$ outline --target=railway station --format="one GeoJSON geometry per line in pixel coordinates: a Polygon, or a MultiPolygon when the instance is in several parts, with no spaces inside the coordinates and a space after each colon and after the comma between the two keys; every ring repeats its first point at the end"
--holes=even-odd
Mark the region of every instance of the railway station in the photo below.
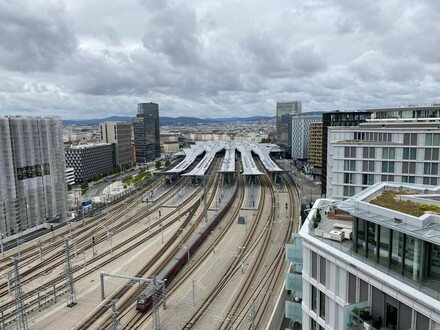
{"type": "MultiPolygon", "coordinates": [[[[27,275],[23,281],[23,289],[27,292],[26,306],[33,306],[34,313],[27,318],[37,328],[56,329],[65,327],[74,329],[110,328],[113,322],[109,315],[115,310],[115,317],[125,329],[136,328],[188,328],[197,325],[196,329],[231,326],[235,328],[247,328],[243,316],[255,312],[252,321],[256,324],[268,324],[277,295],[283,288],[283,280],[286,267],[282,253],[285,241],[289,240],[297,210],[292,191],[288,189],[288,173],[279,167],[269,156],[278,149],[275,145],[233,141],[211,141],[204,143],[197,143],[184,150],[182,160],[172,168],[151,177],[152,182],[146,188],[129,195],[120,203],[113,203],[98,215],[70,225],[41,239],[40,256],[35,258],[31,244],[21,247],[22,258],[29,254],[36,262],[29,261],[29,270],[44,275],[36,275],[37,282],[46,277],[52,281],[42,289],[27,275]],[[140,306],[143,294],[148,298],[155,293],[146,284],[129,280],[138,277],[151,279],[153,275],[167,284],[166,311],[154,304],[154,299],[150,301],[151,306],[140,306]],[[66,274],[63,263],[57,260],[64,254],[71,265],[69,285],[65,290],[66,274]],[[228,283],[222,291],[215,292],[216,283],[222,281],[228,283]],[[68,297],[68,305],[59,301],[68,297]],[[246,292],[253,295],[246,299],[246,292]]],[[[15,309],[12,299],[8,299],[5,313],[15,309]]],[[[13,314],[4,322],[14,322],[13,314]]]]}

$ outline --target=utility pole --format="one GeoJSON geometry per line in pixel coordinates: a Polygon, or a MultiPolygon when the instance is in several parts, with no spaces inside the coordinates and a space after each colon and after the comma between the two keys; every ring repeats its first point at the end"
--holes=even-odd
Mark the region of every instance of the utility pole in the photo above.
{"type": "Polygon", "coordinates": [[[158,293],[157,286],[157,281],[156,276],[153,276],[153,301],[153,330],[160,330],[160,322],[158,304],[158,298],[157,291],[158,293]]]}
{"type": "Polygon", "coordinates": [[[27,319],[26,314],[24,303],[23,296],[21,288],[19,271],[18,264],[18,259],[15,257],[11,259],[13,259],[15,276],[15,292],[16,308],[17,318],[16,316],[17,325],[17,329],[28,329],[27,319]]]}
{"type": "Polygon", "coordinates": [[[107,307],[111,308],[112,318],[111,330],[117,330],[118,328],[118,323],[119,323],[117,319],[117,315],[120,314],[116,311],[116,307],[115,305],[117,300],[112,300],[107,306],[107,307]]]}
{"type": "Polygon", "coordinates": [[[66,239],[66,277],[67,299],[67,307],[72,307],[76,305],[77,304],[76,299],[76,295],[74,285],[72,270],[70,257],[69,246],[69,239],[66,239]]]}
{"type": "Polygon", "coordinates": [[[205,223],[209,222],[208,221],[207,203],[207,193],[206,188],[208,177],[206,174],[204,177],[203,183],[204,199],[204,205],[205,219],[205,223]]]}

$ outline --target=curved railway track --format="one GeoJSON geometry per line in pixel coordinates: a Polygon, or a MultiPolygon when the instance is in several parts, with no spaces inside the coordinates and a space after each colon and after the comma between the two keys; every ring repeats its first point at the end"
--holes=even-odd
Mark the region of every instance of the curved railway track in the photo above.
{"type": "MultiPolygon", "coordinates": [[[[183,328],[200,327],[209,315],[211,307],[218,303],[224,289],[232,285],[246,262],[246,279],[225,305],[216,328],[225,329],[232,327],[249,328],[250,315],[252,315],[252,327],[259,327],[267,323],[267,311],[270,307],[272,295],[267,294],[284,274],[284,243],[288,242],[293,229],[296,203],[286,174],[281,174],[289,195],[290,215],[285,210],[288,223],[284,235],[277,241],[281,248],[273,248],[270,257],[268,251],[274,236],[274,223],[281,206],[275,195],[275,189],[269,177],[265,174],[261,176],[260,198],[256,215],[256,220],[252,222],[242,244],[244,248],[233,258],[228,259],[225,272],[220,279],[198,303],[198,309],[190,316],[186,318],[183,328]]],[[[221,158],[216,158],[210,167],[206,186],[199,185],[178,207],[167,207],[167,213],[157,220],[153,220],[148,228],[137,228],[136,234],[123,239],[110,250],[103,251],[89,261],[87,271],[77,264],[73,269],[75,281],[81,280],[161,234],[162,228],[175,227],[171,236],[151,258],[135,272],[135,277],[147,277],[160,272],[180,249],[179,244],[183,245],[197,230],[207,213],[207,206],[212,205],[220,186],[220,174],[213,172],[220,167],[221,158]]],[[[157,188],[163,180],[154,181],[150,186],[127,197],[122,203],[111,206],[108,213],[89,219],[84,227],[77,226],[73,232],[76,240],[76,249],[80,251],[90,251],[93,246],[90,237],[95,236],[95,245],[105,242],[109,231],[114,235],[121,233],[148,217],[153,216],[178,193],[182,186],[188,184],[189,179],[184,177],[170,188],[162,197],[144,207],[142,201],[145,191],[157,188]],[[130,210],[138,211],[133,215],[129,215],[130,210]]],[[[146,322],[150,322],[152,311],[142,314],[135,311],[136,298],[146,289],[146,285],[134,285],[136,281],[127,281],[127,283],[111,294],[94,309],[75,329],[88,329],[93,328],[106,329],[111,327],[111,316],[108,312],[107,302],[117,299],[117,307],[121,328],[130,329],[145,327],[146,322]]],[[[237,176],[238,196],[222,220],[220,228],[212,239],[206,241],[200,250],[167,287],[167,294],[170,299],[185,285],[203,263],[215,252],[215,248],[228,235],[244,204],[245,188],[243,177],[237,176]]],[[[21,251],[23,259],[21,267],[26,269],[20,274],[24,279],[23,283],[30,283],[41,276],[41,271],[60,268],[65,262],[64,240],[53,242],[51,257],[35,265],[39,258],[38,247],[29,247],[21,251]]],[[[60,283],[60,288],[64,288],[65,275],[59,275],[45,282],[46,287],[60,283]]],[[[26,307],[35,306],[38,302],[31,297],[35,296],[39,288],[26,292],[26,307]]],[[[0,306],[1,310],[14,310],[16,302],[10,301],[0,306]]],[[[0,298],[6,295],[7,282],[0,282],[0,298]]],[[[62,232],[63,237],[69,235],[69,227],[62,232]]],[[[259,169],[264,172],[261,164],[257,162],[259,169]]],[[[14,318],[12,311],[7,317],[14,318]]],[[[5,263],[3,269],[11,267],[5,263]]],[[[72,245],[71,254],[75,253],[72,245]]]]}
{"type": "MultiPolygon", "coordinates": [[[[205,242],[205,249],[195,256],[195,258],[189,267],[185,268],[186,271],[181,273],[175,281],[169,287],[167,291],[167,296],[172,297],[175,292],[191,277],[196,269],[210,256],[211,256],[213,251],[222,239],[224,239],[238,215],[243,202],[244,192],[244,181],[240,175],[238,185],[238,192],[239,196],[237,201],[237,205],[227,213],[221,223],[221,229],[220,231],[213,241],[205,242]]],[[[145,315],[138,313],[130,318],[127,322],[123,324],[123,329],[134,329],[139,327],[152,315],[151,311],[145,315]]]]}
{"type": "MultiPolygon", "coordinates": [[[[143,277],[150,273],[154,274],[170,260],[176,252],[176,248],[171,248],[176,241],[172,239],[165,242],[165,245],[137,272],[136,277],[143,277]],[[164,258],[165,253],[168,257],[164,258]],[[161,261],[158,266],[159,259],[161,261]]],[[[121,300],[122,302],[118,308],[122,312],[126,309],[131,308],[139,295],[146,289],[146,284],[139,286],[135,291],[131,290],[132,286],[131,281],[128,284],[106,299],[106,301],[113,300],[121,300]],[[127,297],[125,293],[129,293],[127,297]]],[[[88,329],[93,326],[96,322],[100,322],[99,328],[106,328],[110,318],[106,318],[102,320],[99,319],[107,312],[107,308],[103,302],[97,309],[87,316],[87,319],[77,326],[76,329],[88,329]]],[[[197,227],[197,224],[202,221],[204,214],[201,214],[191,227],[193,232],[197,227]]],[[[213,168],[217,168],[221,162],[218,158],[214,163],[213,168]]],[[[209,178],[207,186],[211,187],[213,181],[212,174],[209,178]]],[[[188,218],[188,222],[183,224],[180,228],[184,228],[192,218],[188,218]]],[[[212,193],[210,199],[209,204],[212,203],[212,199],[216,195],[212,193]]],[[[217,185],[219,179],[217,175],[216,183],[217,185]]],[[[176,234],[174,234],[173,238],[176,238],[176,234]]],[[[211,169],[209,173],[213,173],[211,169]]],[[[189,235],[188,230],[186,235],[189,235]]]]}

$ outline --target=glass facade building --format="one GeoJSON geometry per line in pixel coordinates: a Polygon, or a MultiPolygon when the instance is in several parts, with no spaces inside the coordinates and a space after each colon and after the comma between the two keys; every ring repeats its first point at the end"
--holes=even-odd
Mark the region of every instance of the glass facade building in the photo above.
{"type": "Polygon", "coordinates": [[[136,155],[136,163],[145,163],[161,156],[160,147],[160,134],[159,111],[159,105],[156,103],[149,102],[151,103],[138,103],[138,115],[134,118],[133,123],[134,143],[136,155]]]}

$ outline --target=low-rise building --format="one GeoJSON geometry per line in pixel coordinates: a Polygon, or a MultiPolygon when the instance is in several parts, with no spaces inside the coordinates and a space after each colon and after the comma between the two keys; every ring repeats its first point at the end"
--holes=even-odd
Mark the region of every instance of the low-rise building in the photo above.
{"type": "Polygon", "coordinates": [[[87,144],[72,146],[69,148],[65,149],[66,166],[74,168],[75,182],[79,183],[80,182],[92,180],[95,175],[107,175],[114,165],[114,149],[112,144],[108,143],[102,143],[98,144],[87,144]]]}

